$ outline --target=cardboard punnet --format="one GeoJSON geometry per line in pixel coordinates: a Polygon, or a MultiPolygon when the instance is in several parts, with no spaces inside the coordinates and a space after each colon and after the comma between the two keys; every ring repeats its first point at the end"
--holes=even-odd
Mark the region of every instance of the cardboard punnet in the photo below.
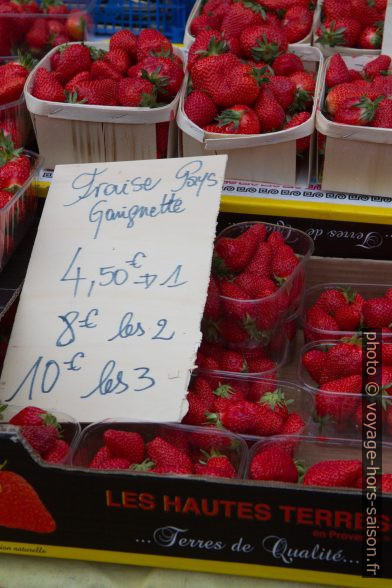
{"type": "MultiPolygon", "coordinates": [[[[104,106],[51,102],[38,99],[31,94],[34,78],[38,67],[50,68],[50,61],[57,48],[53,48],[39,63],[30,74],[25,84],[25,96],[27,107],[30,112],[40,152],[48,168],[61,164],[140,160],[157,158],[156,138],[157,134],[157,123],[169,122],[169,132],[167,156],[172,157],[176,155],[177,132],[175,119],[179,98],[179,93],[170,104],[156,108],[132,108],[117,106],[104,106]]],[[[85,43],[98,49],[107,49],[107,43],[103,42],[85,43]]],[[[174,47],[174,53],[182,58],[181,48],[174,47]]]]}
{"type": "MultiPolygon", "coordinates": [[[[330,57],[325,64],[319,104],[316,115],[316,129],[326,137],[324,164],[321,185],[323,190],[329,190],[337,192],[352,192],[370,195],[383,196],[392,196],[390,173],[392,162],[392,129],[386,129],[340,124],[327,119],[322,110],[326,94],[325,76],[330,61],[330,57]]],[[[343,56],[344,60],[350,69],[361,71],[366,64],[375,58],[369,55],[363,55],[358,57],[343,56]]]]}
{"type": "Polygon", "coordinates": [[[289,46],[289,50],[299,56],[303,61],[306,69],[317,72],[317,77],[314,104],[310,119],[298,127],[271,133],[252,135],[225,135],[214,133],[207,133],[188,119],[184,111],[183,106],[186,95],[186,88],[184,83],[177,115],[177,121],[179,129],[179,151],[181,156],[219,154],[224,153],[228,154],[228,163],[226,171],[226,178],[283,183],[293,185],[299,182],[307,186],[309,183],[313,159],[312,155],[313,151],[312,144],[309,150],[309,157],[304,158],[303,173],[304,177],[300,177],[300,167],[296,153],[296,140],[311,135],[314,129],[316,107],[322,79],[323,59],[321,52],[317,49],[306,45],[295,44],[289,46]]]}
{"type": "MultiPolygon", "coordinates": [[[[191,22],[196,16],[200,14],[202,8],[205,3],[205,0],[196,0],[196,1],[190,13],[185,27],[183,43],[186,48],[189,48],[192,44],[194,42],[195,38],[190,31],[191,22]]],[[[301,40],[297,42],[303,44],[311,45],[314,30],[316,25],[317,19],[318,7],[316,7],[313,21],[313,25],[309,33],[301,40]]]]}

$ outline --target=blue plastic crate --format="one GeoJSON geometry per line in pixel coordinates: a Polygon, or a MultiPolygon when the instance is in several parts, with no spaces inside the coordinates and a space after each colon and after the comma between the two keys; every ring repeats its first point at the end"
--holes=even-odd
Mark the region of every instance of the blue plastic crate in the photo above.
{"type": "Polygon", "coordinates": [[[157,29],[167,36],[173,42],[182,42],[186,21],[195,0],[98,0],[94,11],[95,29],[95,34],[109,36],[121,29],[128,28],[137,34],[144,28],[153,28],[157,29]]]}

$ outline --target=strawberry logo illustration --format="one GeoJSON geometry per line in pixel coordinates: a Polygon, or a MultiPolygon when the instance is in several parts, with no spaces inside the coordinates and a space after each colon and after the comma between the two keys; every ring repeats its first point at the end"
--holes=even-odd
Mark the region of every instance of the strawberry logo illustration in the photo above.
{"type": "Polygon", "coordinates": [[[8,528],[17,529],[39,533],[51,533],[55,531],[56,527],[55,521],[42,502],[34,488],[21,476],[14,472],[1,470],[5,465],[5,463],[0,466],[0,525],[8,528]]]}

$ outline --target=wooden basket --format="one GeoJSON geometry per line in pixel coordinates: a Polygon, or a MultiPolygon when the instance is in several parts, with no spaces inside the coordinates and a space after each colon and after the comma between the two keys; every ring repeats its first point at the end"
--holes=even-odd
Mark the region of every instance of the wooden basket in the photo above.
{"type": "MultiPolygon", "coordinates": [[[[169,136],[167,157],[176,156],[177,138],[177,130],[175,120],[180,92],[170,104],[153,109],[116,106],[103,106],[61,103],[40,100],[31,95],[31,91],[38,66],[50,69],[50,58],[58,50],[55,48],[45,56],[29,75],[25,87],[26,104],[32,119],[40,153],[44,157],[46,168],[53,168],[58,164],[121,161],[152,159],[157,158],[156,137],[156,123],[169,122],[169,136]]],[[[101,50],[107,48],[107,43],[103,42],[85,43],[101,50]]],[[[180,49],[174,48],[175,55],[183,56],[180,49]]]]}
{"type": "MultiPolygon", "coordinates": [[[[321,186],[323,190],[338,192],[349,192],[361,194],[383,196],[392,196],[392,186],[390,176],[392,165],[392,129],[384,129],[341,124],[333,122],[326,118],[321,109],[324,103],[326,91],[325,75],[331,58],[325,62],[323,81],[320,96],[320,105],[317,110],[316,119],[316,127],[318,131],[326,136],[324,165],[323,169],[321,186]]],[[[342,56],[344,60],[350,69],[362,70],[364,65],[374,59],[374,55],[363,55],[359,57],[342,56]]]]}
{"type": "Polygon", "coordinates": [[[314,104],[310,119],[298,127],[271,133],[252,135],[225,135],[214,133],[207,133],[188,119],[183,108],[184,101],[186,94],[186,86],[183,87],[177,117],[177,123],[179,127],[179,154],[184,157],[188,156],[211,155],[224,153],[228,154],[228,163],[226,169],[226,178],[276,183],[288,185],[309,185],[313,158],[313,135],[317,102],[322,80],[323,62],[323,56],[318,49],[302,44],[289,45],[289,51],[294,53],[302,59],[306,68],[310,71],[318,71],[314,104]],[[312,141],[309,156],[304,158],[302,167],[298,165],[296,150],[296,140],[312,134],[312,141]]]}

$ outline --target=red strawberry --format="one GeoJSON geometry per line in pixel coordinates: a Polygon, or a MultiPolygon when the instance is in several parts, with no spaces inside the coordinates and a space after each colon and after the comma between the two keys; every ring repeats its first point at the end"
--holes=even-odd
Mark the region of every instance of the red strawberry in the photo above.
{"type": "MultiPolygon", "coordinates": [[[[237,344],[247,343],[249,340],[249,334],[242,325],[229,318],[221,318],[218,325],[218,330],[221,338],[226,342],[233,344],[237,344]]],[[[202,367],[207,367],[204,363],[202,367]]],[[[219,365],[218,367],[215,369],[219,369],[219,365]]]]}
{"type": "Polygon", "coordinates": [[[123,29],[113,34],[110,39],[110,49],[121,49],[126,51],[130,59],[134,62],[136,61],[137,41],[137,36],[129,30],[123,29]]]}
{"type": "Polygon", "coordinates": [[[221,281],[219,285],[220,291],[221,292],[223,305],[226,313],[229,317],[242,321],[244,319],[254,310],[253,305],[249,304],[249,301],[253,298],[246,291],[239,287],[236,283],[228,281],[221,281]]]}
{"type": "Polygon", "coordinates": [[[361,23],[362,27],[375,24],[384,21],[384,16],[376,7],[373,0],[350,0],[352,13],[361,23]]]}
{"type": "Polygon", "coordinates": [[[137,77],[142,77],[143,79],[147,79],[156,86],[159,97],[166,102],[170,102],[177,94],[181,86],[184,76],[183,68],[170,58],[162,57],[154,57],[152,56],[145,59],[135,68],[140,66],[140,70],[137,77]]]}
{"type": "Polygon", "coordinates": [[[380,49],[382,42],[382,30],[378,26],[372,25],[374,26],[368,26],[363,29],[359,37],[358,45],[361,48],[374,50],[372,49],[380,49]]]}
{"type": "Polygon", "coordinates": [[[315,464],[306,471],[303,481],[304,485],[334,487],[355,487],[355,483],[362,475],[362,463],[358,460],[326,460],[315,464]]]}
{"type": "Polygon", "coordinates": [[[272,64],[272,66],[276,76],[287,76],[298,71],[303,71],[304,67],[302,62],[300,58],[296,55],[292,53],[285,53],[275,58],[272,64]]]}
{"type": "Polygon", "coordinates": [[[208,413],[207,418],[210,423],[218,424],[218,426],[223,425],[225,428],[234,432],[246,434],[255,434],[256,424],[259,413],[259,407],[253,403],[245,401],[241,401],[237,402],[229,402],[225,403],[224,408],[220,413],[208,413]]]}
{"type": "Polygon", "coordinates": [[[216,116],[218,112],[216,105],[208,94],[196,90],[187,96],[184,102],[184,111],[190,120],[200,127],[203,127],[210,123],[216,116]]]}
{"type": "Polygon", "coordinates": [[[305,423],[302,417],[298,413],[294,412],[289,414],[279,434],[285,435],[298,434],[298,435],[302,433],[305,427],[305,423]]]}
{"type": "Polygon", "coordinates": [[[198,34],[194,42],[191,46],[189,50],[187,64],[188,70],[191,72],[194,63],[200,59],[209,56],[218,55],[229,51],[227,40],[223,38],[222,34],[218,31],[210,30],[204,30],[198,34]]]}
{"type": "Polygon", "coordinates": [[[11,471],[0,471],[0,483],[2,499],[0,502],[0,526],[12,529],[17,529],[37,533],[51,533],[55,531],[56,527],[56,523],[44,505],[33,487],[21,476],[11,471]]]}
{"type": "Polygon", "coordinates": [[[94,465],[90,465],[90,467],[94,467],[95,469],[104,470],[126,470],[130,468],[130,463],[128,459],[122,458],[112,458],[108,457],[110,458],[100,460],[99,462],[94,465]]]}
{"type": "Polygon", "coordinates": [[[340,54],[334,54],[331,58],[326,74],[326,82],[328,87],[330,88],[338,84],[344,83],[350,81],[350,77],[348,67],[343,59],[340,54]]]}
{"type": "Polygon", "coordinates": [[[130,66],[130,59],[126,50],[121,48],[112,48],[104,55],[104,61],[110,65],[120,73],[125,75],[130,66]]]}
{"type": "Polygon", "coordinates": [[[143,29],[137,38],[137,61],[141,62],[147,57],[161,55],[170,55],[174,52],[172,46],[169,40],[161,33],[155,29],[143,29]]]}
{"type": "Polygon", "coordinates": [[[204,317],[210,320],[216,320],[220,316],[221,304],[219,288],[215,279],[212,275],[210,278],[207,295],[207,298],[204,310],[204,317]]]}
{"type": "Polygon", "coordinates": [[[366,95],[369,89],[369,85],[364,81],[359,80],[358,82],[353,82],[336,85],[328,92],[325,103],[327,111],[332,115],[334,115],[342,103],[349,98],[356,98],[360,99],[362,96],[366,95]]]}
{"type": "Polygon", "coordinates": [[[72,44],[65,46],[64,50],[60,50],[60,58],[56,70],[56,78],[62,83],[66,83],[78,73],[82,71],[89,71],[92,63],[90,52],[87,46],[80,44],[72,44]]]}
{"type": "Polygon", "coordinates": [[[247,368],[247,363],[239,353],[232,351],[224,350],[220,355],[219,361],[220,369],[227,372],[239,372],[239,373],[248,371],[247,368]]]}
{"type": "Polygon", "coordinates": [[[63,463],[68,455],[70,448],[69,444],[65,441],[61,439],[57,439],[54,443],[52,447],[48,452],[43,455],[43,459],[47,462],[52,463],[63,463]]]}
{"type": "Polygon", "coordinates": [[[329,288],[323,291],[316,301],[316,305],[329,314],[334,315],[339,308],[347,305],[348,301],[348,296],[352,297],[348,290],[333,289],[329,288]]]}
{"type": "Polygon", "coordinates": [[[183,423],[197,425],[202,425],[206,423],[206,414],[211,408],[210,404],[203,398],[196,394],[192,392],[188,392],[187,397],[188,405],[188,409],[187,413],[182,420],[183,423]]]}
{"type": "Polygon", "coordinates": [[[314,307],[308,310],[306,314],[306,322],[305,335],[308,340],[327,339],[329,335],[322,332],[325,331],[334,332],[339,331],[339,326],[335,319],[320,308],[314,307]]]}
{"type": "Polygon", "coordinates": [[[367,327],[374,328],[388,328],[392,323],[392,301],[386,298],[371,298],[364,302],[362,309],[364,322],[367,327]]]}
{"type": "Polygon", "coordinates": [[[118,85],[118,100],[121,106],[136,107],[154,107],[156,103],[156,90],[154,85],[149,81],[139,78],[122,78],[118,85]]]}
{"type": "Polygon", "coordinates": [[[259,223],[255,223],[235,238],[227,237],[219,237],[215,244],[216,263],[217,267],[222,263],[218,260],[223,260],[225,266],[227,270],[242,271],[255,252],[259,241],[265,233],[265,226],[259,223]]]}
{"type": "Polygon", "coordinates": [[[64,89],[56,78],[54,73],[47,71],[44,67],[39,67],[36,72],[31,93],[35,97],[42,100],[46,100],[56,102],[64,102],[65,98],[64,89]]]}
{"type": "Polygon", "coordinates": [[[295,83],[297,89],[295,99],[291,110],[303,110],[308,107],[312,105],[315,88],[315,84],[316,84],[314,75],[312,73],[305,71],[300,71],[292,74],[288,77],[295,83]]]}
{"type": "Polygon", "coordinates": [[[213,406],[215,401],[215,395],[214,397],[212,386],[208,380],[202,377],[198,376],[193,380],[191,388],[192,393],[196,395],[207,403],[210,410],[213,406]]]}
{"type": "Polygon", "coordinates": [[[285,120],[285,111],[275,98],[273,93],[267,88],[261,88],[259,95],[254,107],[260,122],[261,132],[270,132],[279,130],[283,127],[285,120]]]}
{"type": "Polygon", "coordinates": [[[323,45],[327,45],[331,47],[340,46],[355,47],[362,28],[360,22],[353,18],[348,17],[344,18],[340,18],[332,21],[325,21],[316,32],[316,41],[323,45]]]}
{"type": "Polygon", "coordinates": [[[387,98],[380,101],[377,107],[375,115],[373,119],[370,124],[370,126],[380,128],[392,128],[392,99],[387,98]]]}
{"type": "Polygon", "coordinates": [[[257,61],[261,60],[267,63],[272,63],[277,56],[287,51],[288,45],[287,38],[283,30],[273,26],[263,25],[260,26],[256,25],[244,29],[240,37],[240,42],[243,54],[247,57],[255,59],[257,61]]]}
{"type": "Polygon", "coordinates": [[[244,29],[253,25],[258,25],[262,24],[262,18],[260,13],[251,9],[246,7],[241,1],[237,3],[233,3],[227,10],[222,22],[220,30],[226,38],[239,38],[244,29]]]}
{"type": "Polygon", "coordinates": [[[89,76],[86,80],[99,80],[97,79],[105,80],[110,79],[117,80],[121,80],[123,77],[121,73],[106,62],[102,60],[97,60],[92,63],[89,76]]]}
{"type": "MultiPolygon", "coordinates": [[[[90,76],[90,72],[86,71],[84,71],[77,74],[68,82],[67,83],[64,88],[65,92],[70,93],[74,92],[76,86],[79,82],[83,81],[87,81],[91,79],[90,76]]],[[[94,62],[93,66],[98,63],[100,62],[94,62]]]]}
{"type": "Polygon", "coordinates": [[[250,465],[249,474],[250,479],[257,480],[265,480],[286,482],[295,483],[298,481],[298,471],[294,461],[287,451],[276,445],[272,445],[262,449],[252,460],[250,465]]]}
{"type": "Polygon", "coordinates": [[[380,97],[373,101],[363,96],[359,101],[357,98],[349,98],[344,101],[337,110],[334,117],[334,121],[342,124],[346,124],[360,126],[368,125],[374,118],[378,105],[382,98],[380,97]]]}
{"type": "Polygon", "coordinates": [[[40,456],[43,456],[51,450],[58,438],[58,429],[54,426],[38,426],[25,425],[21,427],[21,432],[23,436],[40,456]]]}
{"type": "Polygon", "coordinates": [[[249,262],[247,266],[247,272],[252,273],[256,273],[261,277],[268,277],[271,275],[272,259],[273,253],[272,248],[270,243],[262,241],[259,244],[254,254],[249,262]]]}
{"type": "Polygon", "coordinates": [[[351,6],[350,2],[343,3],[339,0],[324,0],[322,8],[323,8],[324,17],[328,21],[339,19],[342,17],[351,17],[351,6]]]}
{"type": "Polygon", "coordinates": [[[255,111],[244,104],[235,105],[230,108],[223,111],[221,113],[217,118],[219,126],[227,133],[234,134],[258,134],[260,131],[260,126],[259,119],[255,111]]]}
{"type": "Polygon", "coordinates": [[[260,373],[268,372],[275,369],[276,367],[275,363],[269,359],[264,357],[254,358],[253,359],[249,358],[247,362],[248,371],[253,374],[256,373],[260,373]]]}
{"type": "Polygon", "coordinates": [[[216,30],[220,25],[222,19],[212,14],[211,15],[207,14],[202,14],[195,16],[192,20],[190,24],[190,31],[191,35],[196,36],[204,30],[216,30]]]}
{"type": "Polygon", "coordinates": [[[360,396],[362,388],[362,377],[357,375],[350,376],[331,381],[321,385],[315,397],[316,413],[321,424],[327,419],[332,421],[339,425],[344,425],[348,423],[352,417],[360,401],[360,396]]]}
{"type": "Polygon", "coordinates": [[[83,101],[88,104],[112,106],[117,105],[117,86],[114,81],[109,79],[105,80],[82,81],[75,85],[75,100],[80,102],[83,101]]]}
{"type": "Polygon", "coordinates": [[[362,368],[362,352],[361,341],[355,339],[349,342],[344,342],[333,345],[329,348],[325,355],[325,371],[328,375],[328,380],[335,380],[343,377],[357,374],[361,374],[362,368]]]}
{"type": "Polygon", "coordinates": [[[42,426],[45,424],[46,416],[49,414],[44,410],[33,406],[29,406],[22,409],[8,421],[10,422],[8,423],[18,426],[28,425],[33,426],[42,426]]]}
{"type": "Polygon", "coordinates": [[[23,186],[29,177],[31,170],[31,166],[30,159],[25,155],[21,153],[21,149],[15,150],[12,142],[10,138],[5,136],[0,133],[0,189],[14,192],[23,186]]]}
{"type": "MultiPolygon", "coordinates": [[[[296,114],[285,124],[283,128],[286,129],[294,128],[306,122],[311,117],[310,113],[304,111],[296,114]]],[[[311,135],[296,140],[296,148],[297,154],[301,154],[309,150],[310,147],[311,135]]]]}
{"type": "Polygon", "coordinates": [[[233,465],[230,461],[228,457],[223,455],[211,455],[205,464],[195,464],[195,474],[206,476],[218,477],[227,478],[235,478],[237,474],[235,469],[233,465]]]}
{"type": "Polygon", "coordinates": [[[311,30],[313,22],[313,14],[307,6],[301,6],[296,4],[287,10],[282,21],[282,26],[287,38],[288,43],[295,43],[299,42],[307,36],[311,30]]]}
{"type": "Polygon", "coordinates": [[[382,474],[381,478],[382,486],[382,492],[385,493],[392,493],[392,474],[382,474]]]}
{"type": "Polygon", "coordinates": [[[335,315],[335,319],[339,326],[339,330],[348,331],[354,331],[358,329],[360,325],[362,315],[361,306],[357,304],[350,304],[341,307],[336,311],[335,315]]]}
{"type": "Polygon", "coordinates": [[[162,466],[167,468],[175,466],[181,466],[191,474],[193,470],[193,465],[187,454],[169,443],[162,438],[158,436],[151,441],[147,443],[146,448],[148,457],[158,466],[162,466]]]}
{"type": "Polygon", "coordinates": [[[315,382],[320,383],[321,381],[321,377],[325,370],[326,356],[327,356],[326,352],[319,349],[311,349],[305,353],[302,358],[302,363],[305,368],[309,373],[312,378],[315,382]]]}
{"type": "Polygon", "coordinates": [[[191,75],[194,90],[203,91],[210,95],[214,101],[221,91],[221,87],[228,84],[230,79],[227,73],[240,63],[239,59],[234,55],[230,53],[223,53],[223,54],[208,56],[198,60],[193,64],[191,75]]]}
{"type": "Polygon", "coordinates": [[[142,462],[145,454],[145,445],[142,436],[138,433],[112,429],[107,429],[103,435],[104,444],[107,447],[112,458],[123,458],[127,460],[132,464],[142,462]]]}
{"type": "Polygon", "coordinates": [[[285,111],[293,104],[296,92],[296,86],[294,82],[289,78],[284,76],[279,76],[275,75],[268,78],[268,87],[272,92],[275,98],[285,111]]]}
{"type": "Polygon", "coordinates": [[[25,38],[26,43],[32,53],[38,54],[42,52],[49,44],[49,32],[47,20],[43,18],[38,18],[34,20],[34,21],[29,31],[26,33],[25,38]]]}
{"type": "Polygon", "coordinates": [[[285,244],[280,247],[276,252],[273,258],[272,263],[272,272],[277,283],[280,284],[291,275],[297,266],[299,262],[293,250],[290,246],[285,244]]]}
{"type": "Polygon", "coordinates": [[[15,76],[8,77],[1,79],[0,94],[0,105],[15,101],[19,99],[23,91],[25,80],[25,76],[15,76]]]}
{"type": "Polygon", "coordinates": [[[388,366],[392,366],[392,343],[385,343],[384,341],[382,349],[382,360],[383,364],[388,366]]]}

